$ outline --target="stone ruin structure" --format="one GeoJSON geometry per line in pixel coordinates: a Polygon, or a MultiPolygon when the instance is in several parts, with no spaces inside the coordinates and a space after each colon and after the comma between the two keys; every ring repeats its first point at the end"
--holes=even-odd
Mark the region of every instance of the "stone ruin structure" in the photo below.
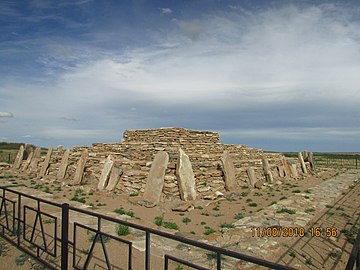
{"type": "Polygon", "coordinates": [[[27,145],[21,146],[13,166],[13,170],[18,170],[46,180],[57,180],[69,185],[91,185],[100,190],[117,191],[130,194],[136,193],[143,196],[144,200],[154,203],[179,198],[183,200],[206,199],[213,199],[227,191],[233,192],[240,190],[241,186],[247,185],[254,188],[262,188],[265,183],[272,183],[286,179],[297,178],[302,174],[306,174],[314,170],[312,154],[308,152],[300,153],[297,162],[288,160],[280,153],[265,153],[262,149],[249,148],[244,145],[222,144],[218,133],[206,131],[191,130],[182,128],[161,128],[145,130],[128,130],[124,132],[122,141],[118,143],[95,143],[90,147],[76,147],[64,151],[60,145],[57,149],[48,148],[46,156],[41,156],[41,149],[37,148],[32,151],[27,145]]]}

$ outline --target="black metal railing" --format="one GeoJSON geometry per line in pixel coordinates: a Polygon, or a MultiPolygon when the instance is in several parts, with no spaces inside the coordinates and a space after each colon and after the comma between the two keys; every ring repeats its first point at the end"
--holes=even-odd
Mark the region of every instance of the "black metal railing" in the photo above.
{"type": "MultiPolygon", "coordinates": [[[[151,237],[158,236],[210,252],[214,255],[216,270],[221,270],[225,257],[240,260],[273,269],[295,269],[290,267],[211,245],[125,221],[120,219],[74,207],[66,203],[62,204],[29,195],[4,187],[0,187],[2,191],[0,209],[0,235],[23,251],[30,255],[50,269],[59,269],[66,270],[70,268],[77,269],[89,269],[90,261],[96,256],[94,252],[96,243],[100,244],[103,257],[103,269],[135,269],[133,263],[134,255],[132,242],[106,231],[103,224],[108,223],[129,227],[145,234],[144,269],[150,270],[152,255],[151,237]],[[109,240],[126,246],[121,254],[121,259],[126,260],[126,266],[120,268],[113,264],[110,258],[107,245],[109,240]],[[82,250],[80,246],[85,243],[81,237],[91,235],[90,249],[82,250]],[[91,225],[79,222],[80,216],[93,219],[91,225]],[[128,256],[123,256],[126,251],[128,256]],[[79,261],[83,261],[82,266],[79,261]]],[[[163,269],[168,270],[170,262],[195,269],[211,269],[202,263],[196,263],[164,253],[163,264],[163,269]]],[[[353,269],[354,263],[359,269],[359,254],[360,232],[359,232],[346,269],[353,269]]]]}
{"type": "Polygon", "coordinates": [[[360,228],[358,231],[357,237],[355,241],[354,245],[350,254],[350,256],[345,269],[348,270],[353,270],[355,265],[355,269],[358,270],[360,269],[360,228]]]}

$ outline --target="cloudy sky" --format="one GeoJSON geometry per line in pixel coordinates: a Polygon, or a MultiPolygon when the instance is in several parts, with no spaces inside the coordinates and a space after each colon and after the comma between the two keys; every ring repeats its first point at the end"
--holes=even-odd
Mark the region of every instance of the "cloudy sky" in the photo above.
{"type": "Polygon", "coordinates": [[[224,143],[235,143],[276,151],[360,151],[360,1],[254,1],[98,1],[84,0],[54,1],[11,1],[1,0],[0,5],[0,141],[25,142],[43,146],[54,146],[62,144],[67,147],[78,145],[90,145],[95,142],[119,142],[124,130],[175,126],[219,132],[224,143]]]}

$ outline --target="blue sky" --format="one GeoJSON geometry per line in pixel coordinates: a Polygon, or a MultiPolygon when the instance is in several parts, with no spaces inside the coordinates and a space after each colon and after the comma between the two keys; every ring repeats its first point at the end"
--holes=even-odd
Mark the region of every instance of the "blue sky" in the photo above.
{"type": "Polygon", "coordinates": [[[43,146],[54,146],[61,144],[67,147],[78,145],[90,145],[95,142],[120,142],[124,130],[175,126],[219,132],[223,143],[237,143],[267,150],[288,151],[360,151],[360,3],[356,1],[150,1],[49,1],[36,0],[32,1],[0,1],[0,141],[25,142],[43,146]]]}

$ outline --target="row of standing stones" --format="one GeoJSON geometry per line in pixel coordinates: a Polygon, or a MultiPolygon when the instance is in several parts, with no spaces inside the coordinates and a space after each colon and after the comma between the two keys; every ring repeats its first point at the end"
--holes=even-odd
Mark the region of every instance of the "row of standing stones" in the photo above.
{"type": "Polygon", "coordinates": [[[280,153],[266,153],[260,149],[249,148],[243,145],[221,144],[218,133],[213,132],[192,130],[181,128],[161,128],[146,130],[128,130],[124,132],[123,140],[119,143],[96,143],[89,147],[75,147],[64,151],[61,145],[56,149],[48,148],[46,155],[41,157],[41,148],[34,149],[28,145],[21,145],[12,168],[44,179],[59,181],[66,185],[93,185],[99,190],[117,190],[121,192],[142,194],[146,206],[153,206],[162,201],[170,200],[177,197],[184,201],[191,201],[197,198],[204,199],[215,199],[226,191],[235,192],[245,185],[255,188],[263,189],[265,183],[280,183],[282,179],[291,180],[315,171],[315,166],[312,152],[303,151],[298,153],[298,159],[288,160],[280,153]]]}

